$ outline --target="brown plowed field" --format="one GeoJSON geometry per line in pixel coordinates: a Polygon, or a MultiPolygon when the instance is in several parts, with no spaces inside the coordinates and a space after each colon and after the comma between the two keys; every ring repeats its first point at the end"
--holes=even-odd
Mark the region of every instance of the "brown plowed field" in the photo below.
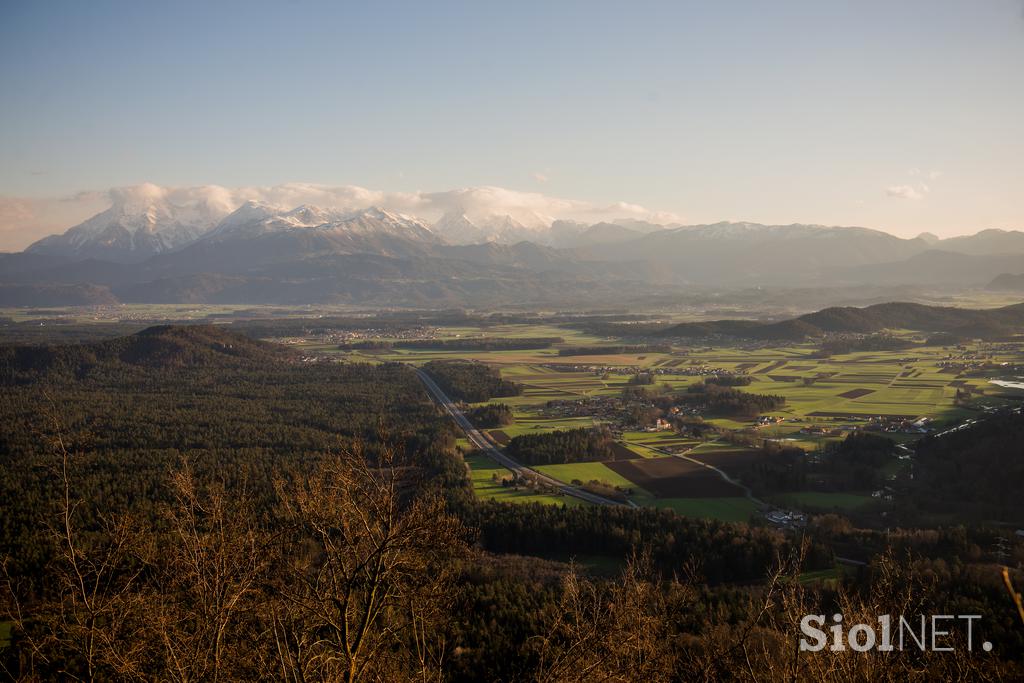
{"type": "Polygon", "coordinates": [[[615,441],[611,446],[614,460],[619,461],[642,459],[644,458],[622,444],[615,441]]]}
{"type": "Polygon", "coordinates": [[[769,365],[759,370],[755,370],[753,374],[766,374],[773,371],[778,369],[786,365],[787,361],[783,360],[778,360],[780,361],[775,361],[769,365]]]}
{"type": "Polygon", "coordinates": [[[501,430],[491,430],[489,433],[490,437],[497,443],[503,446],[508,444],[510,440],[509,436],[505,432],[501,430]]]}
{"type": "Polygon", "coordinates": [[[718,473],[680,458],[670,457],[661,458],[606,462],[606,466],[659,498],[705,498],[734,497],[744,495],[741,490],[722,479],[718,473]]]}
{"type": "Polygon", "coordinates": [[[842,398],[851,399],[855,399],[875,392],[875,390],[863,388],[858,388],[837,395],[842,398]]]}
{"type": "Polygon", "coordinates": [[[751,449],[737,449],[733,450],[713,450],[693,452],[686,454],[690,457],[718,468],[726,472],[735,478],[743,468],[765,457],[760,451],[751,449]]]}

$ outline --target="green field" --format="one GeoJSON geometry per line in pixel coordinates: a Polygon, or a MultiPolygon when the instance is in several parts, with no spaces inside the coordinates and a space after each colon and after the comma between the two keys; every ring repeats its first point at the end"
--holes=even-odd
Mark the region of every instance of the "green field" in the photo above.
{"type": "Polygon", "coordinates": [[[589,503],[570,496],[551,494],[538,494],[525,490],[519,490],[501,485],[492,479],[495,472],[501,477],[509,472],[486,456],[481,454],[475,454],[464,457],[469,469],[474,492],[478,498],[502,502],[525,503],[535,503],[574,506],[589,505],[589,503]]]}
{"type": "MultiPolygon", "coordinates": [[[[613,373],[606,376],[590,371],[562,372],[547,368],[545,364],[628,367],[640,369],[709,367],[728,372],[746,371],[753,381],[745,391],[778,395],[786,398],[786,406],[773,412],[787,420],[798,420],[800,424],[827,423],[831,425],[856,424],[875,416],[929,417],[940,422],[956,422],[966,413],[953,405],[958,388],[951,383],[957,375],[944,372],[936,364],[950,353],[944,347],[926,347],[890,352],[862,352],[819,359],[810,357],[816,347],[811,344],[751,350],[736,348],[689,348],[670,353],[660,353],[559,356],[557,348],[521,351],[467,352],[438,352],[398,350],[373,354],[347,353],[352,360],[423,362],[441,358],[463,358],[483,361],[498,367],[506,378],[524,385],[522,396],[500,399],[528,421],[548,401],[617,395],[628,383],[629,375],[613,373]]],[[[506,325],[486,329],[488,336],[561,336],[567,345],[602,343],[575,330],[550,326],[506,325]]],[[[696,376],[657,375],[656,384],[676,391],[701,379],[696,376]]],[[[714,416],[709,421],[726,429],[744,429],[750,422],[714,416]]],[[[1005,392],[982,379],[966,381],[965,385],[997,395],[1005,392]]],[[[534,420],[525,429],[566,428],[572,425],[534,420]]],[[[993,355],[993,361],[1020,361],[1020,354],[993,355]]],[[[632,438],[629,442],[648,445],[648,438],[632,438]]],[[[473,334],[475,330],[459,327],[459,334],[473,334]]],[[[785,435],[785,426],[774,429],[785,435]]],[[[474,334],[486,332],[479,327],[474,334]]]]}
{"type": "Polygon", "coordinates": [[[741,497],[729,498],[677,498],[655,499],[654,506],[671,509],[682,515],[693,517],[715,519],[728,522],[746,522],[757,513],[757,506],[747,498],[741,497]]]}
{"type": "Polygon", "coordinates": [[[638,505],[671,509],[686,516],[713,519],[730,522],[747,522],[757,511],[756,504],[744,497],[720,498],[658,498],[629,480],[610,469],[605,464],[598,462],[588,462],[541,466],[535,468],[547,475],[566,483],[571,483],[575,480],[583,482],[594,480],[632,490],[629,500],[638,505]]]}
{"type": "MultiPolygon", "coordinates": [[[[818,358],[816,343],[769,346],[678,346],[667,352],[559,356],[559,346],[544,349],[471,353],[397,350],[382,352],[340,354],[348,360],[378,362],[393,360],[418,364],[440,358],[474,359],[498,367],[503,377],[523,385],[522,395],[494,400],[511,406],[516,422],[501,429],[508,437],[599,424],[601,417],[546,417],[540,413],[549,401],[573,401],[602,396],[618,396],[629,383],[630,374],[613,370],[619,368],[654,371],[741,373],[753,380],[742,391],[782,396],[787,403],[769,414],[783,419],[780,423],[760,427],[749,420],[714,415],[705,418],[717,427],[814,451],[879,417],[929,418],[936,427],[957,422],[976,413],[955,403],[958,389],[971,389],[975,406],[997,405],[1023,392],[988,384],[986,379],[961,375],[939,366],[957,354],[982,355],[991,363],[1024,364],[1024,352],[1013,347],[976,344],[955,349],[937,346],[882,352],[862,352],[818,358]],[[576,371],[564,371],[552,366],[577,366],[576,371]]],[[[635,504],[669,507],[685,515],[740,521],[757,512],[746,498],[698,498],[658,499],[600,463],[544,466],[538,469],[563,482],[596,480],[635,490],[630,498],[635,504]]],[[[440,338],[475,336],[502,337],[562,337],[562,347],[613,345],[620,341],[601,339],[561,325],[516,325],[445,328],[437,332],[440,338]]],[[[620,440],[632,452],[643,458],[662,457],[668,452],[706,453],[735,446],[687,439],[670,431],[657,432],[627,431],[620,440]]],[[[867,494],[803,492],[776,496],[772,502],[806,509],[853,511],[873,502],[867,494]]],[[[495,464],[481,461],[474,469],[474,486],[480,496],[501,500],[575,504],[560,496],[540,496],[496,486],[489,479],[495,464]]],[[[703,379],[698,375],[656,374],[654,390],[677,391],[703,379]]],[[[890,433],[898,443],[918,438],[911,433],[890,433]]],[[[897,474],[898,466],[885,474],[897,474]]]]}
{"type": "MultiPolygon", "coordinates": [[[[1024,390],[992,385],[986,379],[941,366],[959,358],[983,358],[991,366],[1024,364],[1024,351],[1018,345],[974,343],[958,347],[920,346],[899,351],[850,353],[821,358],[816,343],[677,345],[663,352],[620,353],[610,347],[624,343],[559,324],[493,324],[476,323],[431,327],[426,334],[436,339],[558,337],[564,342],[542,349],[467,352],[400,349],[340,351],[336,336],[287,338],[288,343],[320,356],[333,356],[342,361],[378,363],[396,361],[418,365],[437,359],[470,359],[487,363],[524,388],[520,396],[496,399],[512,408],[515,423],[501,428],[508,437],[593,426],[608,418],[597,416],[550,417],[543,412],[549,401],[575,401],[620,395],[637,369],[656,373],[650,391],[683,391],[705,374],[717,372],[745,374],[752,380],[742,391],[782,396],[786,404],[770,413],[783,421],[762,427],[747,419],[712,414],[704,418],[720,429],[744,433],[752,441],[765,439],[811,451],[838,441],[878,416],[928,417],[937,428],[976,415],[978,409],[1020,399],[1024,390]],[[608,353],[560,356],[559,350],[579,346],[609,346],[608,353]],[[970,406],[956,405],[957,392],[971,391],[970,406]]],[[[186,319],[210,322],[248,314],[278,316],[286,312],[278,306],[252,307],[198,305],[130,305],[0,311],[18,322],[35,318],[92,323],[186,319]]],[[[756,510],[746,498],[658,498],[601,463],[541,466],[539,470],[563,482],[595,480],[633,491],[629,498],[637,505],[668,507],[686,515],[729,520],[745,520],[756,510]]],[[[626,431],[619,440],[628,449],[642,458],[662,458],[668,453],[690,453],[694,458],[737,447],[719,442],[706,443],[671,432],[626,431]]],[[[502,486],[491,478],[504,470],[485,457],[468,456],[475,493],[482,498],[512,502],[582,505],[576,498],[502,486]]],[[[772,497],[773,503],[816,511],[852,511],[871,506],[870,496],[847,493],[799,492],[772,497]]],[[[323,316],[349,314],[353,308],[328,305],[314,311],[323,316]]],[[[889,465],[883,473],[886,477],[898,476],[905,461],[889,465]]],[[[919,437],[913,433],[887,433],[892,438],[903,443],[919,437]]],[[[400,341],[400,337],[370,336],[358,338],[400,341]]],[[[470,445],[462,438],[457,444],[466,452],[470,445]]],[[[909,337],[914,334],[897,330],[892,334],[909,337]]]]}
{"type": "Polygon", "coordinates": [[[576,480],[586,483],[594,480],[623,488],[632,488],[642,492],[635,484],[610,469],[603,462],[583,462],[581,463],[558,464],[538,466],[533,469],[562,482],[571,483],[576,480]]]}

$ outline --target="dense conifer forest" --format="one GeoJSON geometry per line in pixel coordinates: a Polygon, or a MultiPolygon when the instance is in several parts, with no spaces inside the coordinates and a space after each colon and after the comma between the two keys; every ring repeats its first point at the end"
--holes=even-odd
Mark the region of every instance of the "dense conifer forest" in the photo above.
{"type": "Polygon", "coordinates": [[[615,459],[615,443],[611,433],[607,428],[576,428],[545,433],[520,435],[512,438],[506,447],[506,452],[519,461],[530,465],[540,465],[607,460],[615,459]]]}
{"type": "Polygon", "coordinates": [[[473,403],[486,401],[492,398],[514,396],[520,394],[523,389],[518,384],[501,378],[500,373],[495,369],[481,363],[462,361],[445,361],[429,361],[422,367],[451,399],[473,403]]]}
{"type": "MultiPolygon", "coordinates": [[[[500,503],[475,498],[450,423],[429,400],[413,370],[403,365],[307,362],[281,348],[210,328],[164,327],[125,338],[79,345],[1,348],[0,517],[2,621],[11,634],[0,650],[2,669],[11,679],[155,680],[695,680],[931,680],[955,673],[976,680],[1010,680],[1020,675],[1021,633],[996,573],[978,569],[993,537],[965,528],[880,533],[824,515],[799,535],[766,526],[693,520],[667,510],[500,503]],[[851,615],[883,609],[918,610],[949,603],[985,614],[998,656],[962,652],[946,658],[909,653],[862,657],[791,656],[798,638],[792,627],[808,609],[840,609],[851,615]],[[863,566],[829,582],[806,582],[848,548],[871,549],[863,566]],[[572,559],[601,558],[596,564],[569,564],[572,559]]],[[[474,364],[439,364],[430,370],[466,396],[510,390],[474,364]]]]}
{"type": "Polygon", "coordinates": [[[777,409],[786,404],[783,396],[750,393],[734,388],[735,385],[725,384],[714,381],[691,384],[678,400],[684,404],[703,409],[714,415],[745,416],[755,416],[761,412],[777,409]]]}

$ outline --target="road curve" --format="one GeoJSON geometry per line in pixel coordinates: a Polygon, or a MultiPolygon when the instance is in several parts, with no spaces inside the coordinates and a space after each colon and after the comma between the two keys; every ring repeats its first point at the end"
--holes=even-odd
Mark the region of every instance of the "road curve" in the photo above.
{"type": "Polygon", "coordinates": [[[559,481],[521,464],[503,453],[482,433],[476,429],[426,372],[418,368],[413,368],[433,399],[452,417],[471,443],[499,464],[514,473],[526,474],[566,494],[597,505],[626,506],[635,506],[600,496],[559,481]]]}

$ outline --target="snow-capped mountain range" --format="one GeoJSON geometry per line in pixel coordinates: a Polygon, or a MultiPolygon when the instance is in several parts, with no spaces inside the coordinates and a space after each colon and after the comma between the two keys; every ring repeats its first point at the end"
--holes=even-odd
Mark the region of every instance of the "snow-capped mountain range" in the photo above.
{"type": "Polygon", "coordinates": [[[249,201],[227,216],[205,235],[203,239],[220,241],[241,238],[249,238],[272,233],[295,231],[313,231],[321,233],[342,233],[352,235],[385,235],[428,242],[436,241],[436,236],[429,226],[418,219],[375,207],[355,212],[349,212],[306,205],[288,209],[254,201],[249,201]]]}
{"type": "Polygon", "coordinates": [[[549,246],[569,246],[590,226],[569,221],[554,221],[554,225],[537,221],[528,226],[506,214],[475,214],[472,219],[462,212],[448,212],[432,224],[419,218],[374,206],[358,210],[348,210],[304,204],[293,208],[254,200],[246,201],[233,210],[226,202],[209,201],[203,196],[196,200],[176,201],[158,186],[143,186],[144,191],[115,195],[111,207],[61,234],[47,237],[31,245],[26,251],[76,260],[92,259],[131,263],[140,262],[152,256],[175,251],[204,240],[220,242],[295,231],[309,231],[314,234],[356,238],[374,236],[453,245],[510,244],[526,241],[549,246]]]}
{"type": "Polygon", "coordinates": [[[495,215],[482,217],[472,221],[464,212],[451,212],[443,215],[433,226],[434,231],[451,244],[482,244],[491,242],[505,244],[512,244],[523,241],[532,241],[544,244],[549,244],[549,223],[529,227],[507,215],[495,215]]]}
{"type": "MultiPolygon", "coordinates": [[[[63,233],[35,242],[21,258],[8,258],[3,265],[9,271],[48,263],[51,268],[86,261],[141,265],[145,277],[165,273],[198,272],[215,273],[244,272],[276,263],[295,263],[342,255],[366,255],[385,258],[472,262],[546,272],[636,275],[666,281],[706,283],[812,283],[837,281],[864,282],[984,284],[999,272],[1024,272],[1024,231],[986,230],[971,236],[939,240],[927,234],[908,240],[878,230],[798,224],[782,225],[728,222],[692,226],[664,225],[629,217],[604,219],[594,223],[563,219],[542,220],[539,213],[514,208],[510,202],[451,207],[432,221],[372,204],[378,197],[370,193],[347,193],[335,206],[287,205],[295,196],[283,192],[274,203],[233,192],[204,188],[176,191],[154,186],[143,186],[112,194],[113,206],[63,233]]],[[[422,206],[421,199],[383,198],[388,205],[422,206]]],[[[37,278],[65,277],[53,269],[37,278]]]]}
{"type": "MultiPolygon", "coordinates": [[[[118,201],[110,208],[59,235],[49,236],[31,245],[26,251],[80,260],[90,258],[123,262],[138,262],[157,254],[175,251],[203,240],[220,242],[292,231],[310,231],[321,234],[360,236],[374,235],[456,245],[493,243],[510,244],[527,241],[550,245],[555,242],[550,224],[528,227],[507,215],[485,215],[472,220],[463,213],[447,213],[432,224],[418,218],[374,206],[353,211],[305,205],[292,208],[249,200],[231,212],[221,204],[175,203],[155,193],[144,200],[118,201]]],[[[574,224],[576,233],[585,230],[586,224],[574,224]]]]}
{"type": "Polygon", "coordinates": [[[108,209],[71,228],[62,234],[49,236],[31,245],[26,251],[49,254],[80,259],[92,258],[117,261],[140,261],[155,254],[178,249],[197,240],[214,228],[225,215],[225,208],[203,202],[171,203],[155,192],[141,202],[136,196],[117,201],[108,209]]]}

